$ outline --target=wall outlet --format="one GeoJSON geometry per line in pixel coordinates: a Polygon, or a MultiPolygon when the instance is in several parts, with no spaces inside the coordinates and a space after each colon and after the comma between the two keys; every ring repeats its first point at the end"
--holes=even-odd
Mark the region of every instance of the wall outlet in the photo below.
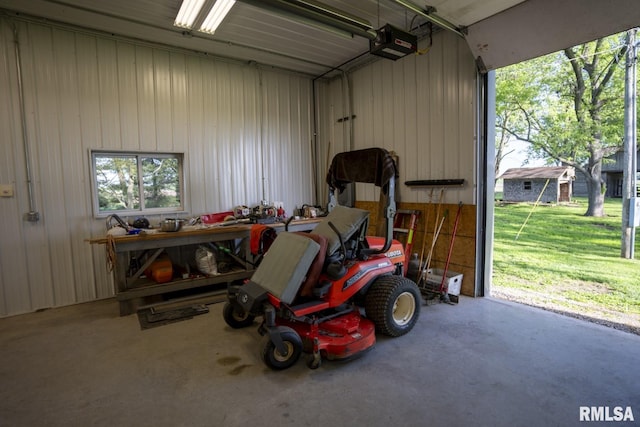
{"type": "Polygon", "coordinates": [[[29,222],[37,222],[40,220],[40,216],[39,212],[31,211],[29,212],[24,214],[24,219],[29,222]]]}
{"type": "Polygon", "coordinates": [[[0,197],[13,197],[14,195],[14,191],[13,184],[0,184],[0,197]]]}

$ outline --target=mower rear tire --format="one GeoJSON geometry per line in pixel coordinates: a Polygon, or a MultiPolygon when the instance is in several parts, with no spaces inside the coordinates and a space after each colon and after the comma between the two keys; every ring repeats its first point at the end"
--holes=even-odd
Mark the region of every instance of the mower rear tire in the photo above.
{"type": "Polygon", "coordinates": [[[389,275],[379,277],[371,286],[365,297],[365,314],[375,325],[377,331],[385,335],[396,337],[406,334],[415,326],[420,314],[421,296],[419,289],[415,283],[406,277],[400,276],[389,275]]]}
{"type": "Polygon", "coordinates": [[[278,351],[274,342],[270,339],[269,334],[265,334],[265,341],[262,352],[262,358],[265,364],[270,368],[274,370],[281,370],[286,369],[294,365],[298,360],[302,352],[303,346],[301,338],[296,331],[289,327],[283,326],[278,326],[277,330],[283,343],[287,350],[287,354],[283,355],[278,351]]]}
{"type": "Polygon", "coordinates": [[[247,312],[236,304],[230,302],[226,302],[223,308],[223,317],[226,323],[232,328],[237,329],[244,328],[252,325],[255,319],[255,316],[247,312]]]}

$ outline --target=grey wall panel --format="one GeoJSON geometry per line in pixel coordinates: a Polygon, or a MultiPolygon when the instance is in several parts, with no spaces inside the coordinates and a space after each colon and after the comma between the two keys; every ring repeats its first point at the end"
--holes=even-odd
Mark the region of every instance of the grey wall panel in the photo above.
{"type": "MultiPolygon", "coordinates": [[[[98,87],[99,93],[98,99],[88,101],[98,102],[100,110],[100,129],[101,131],[99,143],[101,148],[118,150],[124,148],[123,142],[121,138],[120,105],[118,86],[117,59],[117,43],[112,40],[108,40],[96,38],[98,87]]],[[[80,72],[84,72],[84,63],[78,64],[80,72]]],[[[136,70],[144,65],[136,65],[136,70]]]]}
{"type": "Polygon", "coordinates": [[[86,194],[89,169],[81,137],[79,97],[78,95],[76,50],[72,48],[75,44],[73,33],[56,30],[53,35],[54,54],[59,60],[55,61],[58,95],[59,148],[61,161],[64,166],[60,171],[62,185],[59,193],[66,202],[60,219],[61,224],[60,228],[67,236],[61,236],[60,241],[69,243],[60,254],[69,257],[60,264],[60,277],[65,281],[58,285],[65,296],[64,300],[56,299],[56,305],[69,304],[75,301],[85,301],[95,297],[94,289],[84,285],[92,282],[92,273],[91,264],[83,261],[87,251],[86,236],[90,234],[90,225],[87,219],[91,214],[91,202],[81,195],[86,194]],[[75,208],[68,209],[67,204],[75,208]],[[72,282],[67,279],[73,277],[72,282]]]}
{"type": "Polygon", "coordinates": [[[172,104],[174,97],[171,85],[171,77],[172,71],[170,60],[170,53],[166,51],[154,50],[153,55],[154,100],[155,112],[156,133],[155,140],[155,150],[162,151],[173,151],[173,134],[172,129],[175,125],[172,121],[172,104]]]}
{"type": "MultiPolygon", "coordinates": [[[[185,154],[185,216],[229,210],[239,204],[254,206],[262,200],[283,201],[289,214],[296,205],[314,202],[311,120],[312,95],[310,78],[224,62],[184,52],[149,47],[130,42],[79,33],[74,30],[16,21],[22,57],[27,129],[36,209],[42,214],[39,223],[24,222],[23,215],[29,210],[12,29],[13,21],[0,19],[0,89],[4,95],[0,101],[0,183],[15,183],[15,197],[0,199],[2,241],[0,245],[0,316],[113,296],[113,279],[108,272],[104,246],[90,245],[85,240],[105,235],[104,219],[94,219],[89,151],[95,149],[181,152],[185,154]]],[[[161,218],[149,217],[153,223],[161,218]]]]}
{"type": "Polygon", "coordinates": [[[21,139],[20,123],[17,105],[18,91],[14,83],[16,78],[13,37],[10,28],[2,26],[0,33],[0,91],[3,95],[0,99],[0,182],[4,184],[12,184],[14,188],[14,198],[0,198],[0,232],[2,236],[0,251],[0,315],[9,312],[9,306],[22,311],[30,310],[31,300],[29,287],[24,284],[24,275],[27,270],[27,261],[25,248],[23,244],[24,232],[21,226],[21,215],[25,198],[15,184],[19,181],[24,181],[24,169],[19,166],[25,162],[19,147],[8,142],[21,139]]]}
{"type": "Polygon", "coordinates": [[[175,151],[182,152],[188,147],[189,137],[188,94],[187,88],[186,67],[186,59],[184,55],[179,54],[172,52],[169,59],[170,63],[170,83],[171,97],[168,103],[171,113],[171,140],[172,146],[169,151],[175,151]]]}
{"type": "MultiPolygon", "coordinates": [[[[34,67],[36,88],[33,100],[38,120],[33,147],[40,166],[41,205],[43,213],[42,220],[47,228],[43,250],[47,250],[50,264],[50,278],[44,280],[46,284],[49,280],[53,290],[53,299],[50,305],[63,305],[72,303],[75,298],[75,288],[69,285],[68,277],[73,277],[73,269],[69,236],[71,228],[66,216],[66,203],[60,203],[60,199],[64,200],[66,183],[64,179],[65,164],[70,162],[62,156],[63,131],[64,111],[73,113],[72,96],[60,96],[65,88],[60,85],[62,71],[57,66],[58,61],[52,61],[61,50],[57,48],[60,43],[65,44],[64,34],[44,28],[36,27],[33,36],[49,38],[50,43],[34,45],[34,63],[42,61],[42,66],[34,67]]],[[[73,118],[68,127],[71,134],[73,133],[73,118]]],[[[61,63],[67,58],[59,58],[61,63]]],[[[37,268],[33,263],[32,268],[37,268]]]]}
{"type": "Polygon", "coordinates": [[[300,77],[269,72],[262,72],[261,79],[263,90],[262,109],[264,113],[262,120],[264,192],[263,196],[266,200],[283,202],[286,211],[291,213],[294,207],[306,203],[311,204],[315,203],[313,183],[311,116],[312,94],[310,81],[300,77]]]}
{"type": "MultiPolygon", "coordinates": [[[[343,78],[337,78],[321,88],[322,94],[329,100],[322,104],[323,113],[332,117],[332,124],[323,123],[319,128],[319,147],[327,147],[327,141],[332,140],[332,154],[349,149],[350,126],[353,125],[353,150],[376,146],[395,151],[399,157],[400,182],[400,200],[408,202],[428,202],[429,189],[408,188],[403,183],[408,180],[464,178],[467,184],[461,188],[446,188],[444,203],[474,203],[475,92],[475,64],[467,45],[455,35],[443,32],[435,35],[433,45],[426,54],[406,57],[397,61],[379,60],[350,74],[348,82],[343,78]],[[357,116],[353,121],[337,121],[350,114],[357,116]]],[[[380,192],[370,184],[357,184],[356,189],[356,200],[376,201],[380,192]]],[[[324,163],[318,163],[318,177],[324,177],[326,170],[324,163]]],[[[422,51],[428,47],[424,40],[419,46],[422,51]]]]}
{"type": "MultiPolygon", "coordinates": [[[[139,119],[138,112],[137,84],[136,65],[136,47],[126,43],[117,43],[117,88],[116,86],[119,105],[120,140],[123,147],[138,147],[139,143],[138,124],[139,119]]],[[[94,64],[86,64],[92,66],[94,64]]]]}
{"type": "MultiPolygon", "coordinates": [[[[75,39],[76,55],[76,59],[79,70],[82,69],[77,75],[78,100],[80,108],[80,119],[81,139],[85,148],[102,148],[102,138],[101,113],[99,79],[99,71],[96,38],[87,36],[76,35],[75,39]]],[[[87,163],[89,159],[87,156],[87,163]]]]}
{"type": "MultiPolygon", "coordinates": [[[[154,151],[157,147],[155,90],[154,71],[154,51],[141,46],[136,46],[135,53],[136,87],[136,101],[138,116],[138,149],[145,151],[154,151]]],[[[117,105],[111,106],[108,107],[117,110],[117,105]]],[[[110,63],[114,62],[112,58],[106,59],[110,63]]],[[[122,104],[128,106],[128,102],[122,104]]]]}
{"type": "MultiPolygon", "coordinates": [[[[48,186],[49,182],[42,170],[51,170],[46,153],[49,148],[40,144],[53,144],[49,129],[38,126],[40,120],[51,125],[51,114],[41,109],[51,105],[50,97],[53,86],[51,79],[51,67],[35,63],[40,53],[46,55],[51,46],[51,33],[44,28],[34,27],[28,29],[27,33],[30,39],[34,37],[42,37],[46,42],[40,45],[28,45],[31,49],[23,52],[23,78],[25,87],[30,86],[32,90],[25,90],[25,104],[27,137],[29,141],[32,164],[32,181],[34,185],[34,199],[36,208],[41,211],[46,202],[51,201],[51,196],[44,193],[52,187],[37,189],[35,188],[43,185],[48,186]],[[39,100],[40,95],[43,99],[39,100]]],[[[49,243],[47,235],[44,229],[36,224],[28,223],[23,227],[24,235],[27,275],[28,279],[27,286],[29,290],[31,304],[40,307],[47,307],[53,305],[55,301],[49,243]]],[[[11,286],[25,286],[24,282],[18,282],[11,286]]],[[[21,184],[17,182],[17,191],[22,190],[21,184]]],[[[55,217],[51,217],[51,222],[55,225],[55,217]]],[[[56,181],[58,177],[54,177],[51,181],[56,181]]]]}
{"type": "Polygon", "coordinates": [[[190,147],[188,154],[188,166],[185,175],[188,184],[187,191],[188,198],[194,211],[204,211],[207,205],[208,189],[205,173],[205,158],[210,158],[205,151],[209,147],[204,142],[204,99],[201,95],[203,90],[202,73],[200,64],[202,59],[195,57],[187,57],[185,67],[186,73],[189,77],[186,83],[186,97],[191,100],[187,105],[188,135],[187,135],[190,147]],[[201,126],[191,126],[191,123],[201,123],[201,126]]]}
{"type": "MultiPolygon", "coordinates": [[[[77,196],[83,199],[84,206],[86,206],[81,228],[76,231],[84,239],[88,236],[98,236],[104,229],[104,222],[92,220],[93,210],[91,199],[91,184],[89,167],[90,161],[89,150],[103,148],[102,127],[102,112],[100,85],[100,64],[98,56],[98,41],[95,37],[78,34],[74,34],[76,63],[76,82],[79,110],[79,124],[81,148],[81,158],[85,169],[82,175],[83,189],[77,196]]],[[[113,294],[113,282],[108,272],[104,246],[91,245],[89,254],[87,248],[87,243],[83,241],[79,248],[80,254],[74,262],[88,270],[88,278],[76,278],[75,286],[77,291],[78,302],[107,297],[113,294]]],[[[120,134],[124,144],[130,144],[137,139],[137,128],[134,135],[130,122],[121,129],[126,131],[120,134]]],[[[120,122],[123,118],[123,114],[119,113],[120,122]]],[[[75,216],[83,214],[74,211],[75,216]]],[[[124,84],[130,89],[134,86],[124,84]]],[[[121,58],[126,50],[122,49],[121,58]]]]}

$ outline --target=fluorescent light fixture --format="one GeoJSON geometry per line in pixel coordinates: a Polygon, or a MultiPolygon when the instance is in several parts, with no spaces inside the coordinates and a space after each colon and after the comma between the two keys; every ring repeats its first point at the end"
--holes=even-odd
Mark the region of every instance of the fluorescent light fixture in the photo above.
{"type": "Polygon", "coordinates": [[[191,29],[198,15],[204,4],[205,0],[183,0],[183,1],[176,18],[174,22],[174,26],[186,28],[191,29]]]}
{"type": "Polygon", "coordinates": [[[217,0],[216,2],[202,24],[198,31],[210,34],[214,34],[216,30],[223,20],[235,2],[235,0],[217,0]]]}

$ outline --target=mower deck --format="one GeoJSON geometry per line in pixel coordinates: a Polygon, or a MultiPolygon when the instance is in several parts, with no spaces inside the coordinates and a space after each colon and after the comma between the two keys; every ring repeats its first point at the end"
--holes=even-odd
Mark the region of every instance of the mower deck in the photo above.
{"type": "Polygon", "coordinates": [[[303,342],[304,351],[308,353],[318,353],[327,360],[339,360],[351,358],[372,347],[376,341],[374,323],[361,316],[357,310],[349,312],[319,323],[308,323],[292,320],[278,319],[278,325],[288,326],[295,330],[300,336],[303,342]]]}

